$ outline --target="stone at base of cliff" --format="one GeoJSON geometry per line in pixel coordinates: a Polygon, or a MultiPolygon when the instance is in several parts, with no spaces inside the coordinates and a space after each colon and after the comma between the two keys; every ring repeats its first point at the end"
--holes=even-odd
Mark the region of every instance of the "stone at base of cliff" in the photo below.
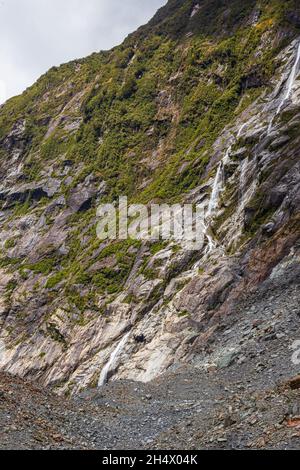
{"type": "Polygon", "coordinates": [[[299,375],[295,377],[290,380],[289,380],[288,384],[291,389],[294,390],[300,389],[300,375],[299,375]]]}

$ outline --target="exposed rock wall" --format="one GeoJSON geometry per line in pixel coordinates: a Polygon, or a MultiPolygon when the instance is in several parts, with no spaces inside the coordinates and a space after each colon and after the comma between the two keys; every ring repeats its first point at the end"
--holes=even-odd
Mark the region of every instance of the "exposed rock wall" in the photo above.
{"type": "MultiPolygon", "coordinates": [[[[68,138],[77,149],[91,119],[92,103],[87,104],[100,71],[88,86],[75,82],[72,96],[63,104],[58,101],[69,92],[69,86],[61,84],[42,98],[47,102],[53,94],[58,102],[51,118],[42,122],[43,136],[34,153],[29,144],[33,138],[26,119],[18,119],[1,141],[1,184],[0,241],[2,248],[0,287],[0,310],[1,332],[0,365],[5,372],[38,379],[42,384],[55,386],[59,392],[73,392],[98,383],[101,372],[124,336],[129,335],[108,375],[112,377],[148,381],[184,362],[198,363],[199,368],[218,361],[218,345],[213,345],[213,359],[210,344],[214,341],[224,318],[232,313],[244,294],[275,273],[278,266],[291,258],[299,239],[300,173],[299,158],[300,90],[298,54],[300,38],[288,26],[286,30],[259,23],[259,14],[251,10],[250,26],[246,21],[247,33],[259,35],[248,65],[266,49],[277,67],[275,75],[267,82],[258,82],[260,73],[243,71],[247,76],[236,106],[210,144],[199,115],[200,129],[193,132],[184,148],[185,162],[181,161],[176,176],[179,186],[188,168],[194,179],[181,194],[181,200],[201,205],[205,211],[206,240],[202,251],[191,252],[173,243],[152,246],[146,243],[111,248],[97,241],[95,236],[97,204],[126,190],[127,186],[111,190],[116,168],[112,169],[112,180],[103,177],[108,160],[102,160],[102,167],[90,169],[90,161],[72,159],[64,146],[68,138]],[[37,162],[42,164],[35,179],[27,175],[37,162]],[[245,91],[249,87],[260,91],[250,96],[245,91]],[[143,334],[145,342],[137,342],[134,337],[143,334]],[[284,35],[285,48],[277,38],[284,35]],[[280,52],[274,53],[274,45],[280,46],[280,52]],[[43,153],[49,144],[50,154],[43,153]]],[[[163,172],[172,156],[174,140],[188,124],[175,99],[178,77],[186,73],[186,58],[194,33],[177,42],[175,57],[180,58],[175,77],[174,70],[168,71],[168,88],[156,90],[156,115],[153,126],[148,127],[142,164],[151,169],[141,176],[139,190],[148,201],[156,195],[156,182],[151,173],[156,167],[163,172]],[[161,136],[152,140],[158,128],[161,136]]],[[[218,83],[224,83],[229,65],[223,61],[229,50],[217,50],[218,71],[209,69],[203,80],[210,84],[219,76],[218,83]]],[[[123,101],[137,92],[135,82],[128,83],[128,74],[136,61],[129,60],[125,65],[123,101]]],[[[211,104],[202,95],[189,113],[196,113],[199,105],[205,114],[221,106],[220,97],[211,104]]],[[[106,144],[110,130],[94,128],[97,149],[106,144]]],[[[139,147],[132,151],[132,143],[122,150],[134,164],[139,147]]],[[[187,20],[201,18],[201,7],[193,4],[187,20]]],[[[193,57],[201,71],[209,67],[209,61],[193,57]]],[[[138,131],[138,119],[135,115],[136,123],[126,130],[130,136],[138,131]]],[[[35,108],[43,104],[36,98],[35,108]]],[[[80,66],[71,75],[80,73],[80,66]]],[[[105,108],[104,94],[100,101],[105,108]]],[[[225,85],[223,99],[228,90],[225,85]]]]}

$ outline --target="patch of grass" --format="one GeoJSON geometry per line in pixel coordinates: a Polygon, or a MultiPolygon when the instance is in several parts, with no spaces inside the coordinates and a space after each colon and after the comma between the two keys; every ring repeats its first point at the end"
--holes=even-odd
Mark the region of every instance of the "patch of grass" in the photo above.
{"type": "Polygon", "coordinates": [[[60,271],[49,278],[47,282],[45,287],[48,289],[51,289],[57,286],[65,277],[65,273],[62,271],[60,271]]]}
{"type": "Polygon", "coordinates": [[[186,310],[178,312],[178,317],[181,318],[189,317],[190,315],[190,313],[186,310]]]}
{"type": "Polygon", "coordinates": [[[50,258],[46,258],[37,262],[38,263],[32,264],[27,264],[27,265],[23,267],[25,268],[32,271],[36,274],[40,274],[49,275],[54,268],[57,263],[57,259],[54,257],[50,258]]]}
{"type": "Polygon", "coordinates": [[[10,249],[15,247],[17,242],[17,238],[13,238],[6,240],[4,246],[5,249],[10,249]]]}

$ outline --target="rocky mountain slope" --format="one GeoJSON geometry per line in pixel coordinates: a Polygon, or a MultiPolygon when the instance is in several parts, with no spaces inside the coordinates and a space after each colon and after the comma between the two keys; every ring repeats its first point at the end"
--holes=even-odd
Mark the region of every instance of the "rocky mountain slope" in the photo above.
{"type": "Polygon", "coordinates": [[[188,364],[202,374],[227,372],[234,367],[256,383],[261,375],[247,375],[253,366],[268,370],[271,380],[280,364],[287,378],[296,374],[288,349],[297,337],[299,286],[295,273],[299,272],[300,142],[300,7],[297,1],[170,0],[149,23],[130,36],[118,47],[50,70],[19,97],[10,100],[0,108],[0,247],[0,367],[7,373],[35,380],[63,394],[73,394],[104,383],[109,378],[147,382],[188,364]],[[128,195],[130,202],[187,202],[200,205],[205,211],[206,239],[204,249],[194,252],[174,243],[125,241],[103,243],[96,237],[97,204],[115,201],[121,195],[128,195]],[[146,341],[138,344],[133,337],[143,334],[146,341]]]}

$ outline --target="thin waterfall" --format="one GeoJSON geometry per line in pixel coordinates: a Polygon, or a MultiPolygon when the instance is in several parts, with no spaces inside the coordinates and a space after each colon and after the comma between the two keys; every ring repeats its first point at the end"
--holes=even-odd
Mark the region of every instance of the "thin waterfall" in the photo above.
{"type": "Polygon", "coordinates": [[[240,203],[242,202],[244,194],[244,190],[247,182],[247,172],[249,165],[249,158],[247,157],[241,162],[240,166],[240,170],[239,187],[239,199],[240,203]]]}
{"type": "MultiPolygon", "coordinates": [[[[230,158],[230,154],[233,146],[233,142],[231,142],[227,149],[223,159],[219,164],[214,182],[212,191],[207,211],[204,222],[205,235],[208,241],[208,246],[205,253],[208,254],[214,249],[216,245],[212,237],[209,233],[210,227],[210,220],[218,206],[220,193],[221,193],[224,187],[224,178],[225,180],[224,169],[225,165],[230,158]]],[[[290,97],[298,74],[300,59],[300,43],[299,41],[295,61],[286,83],[285,91],[279,104],[275,114],[268,127],[268,135],[271,131],[273,126],[273,122],[276,116],[281,113],[283,106],[290,97]]],[[[247,157],[242,164],[241,162],[240,172],[239,193],[240,204],[239,202],[239,209],[242,209],[244,205],[245,193],[245,188],[247,181],[247,174],[250,162],[247,157]]],[[[238,140],[242,133],[243,129],[247,126],[247,122],[240,126],[235,140],[238,140]]],[[[257,162],[257,156],[256,154],[254,163],[257,162]]],[[[249,187],[249,192],[251,191],[249,187]]]]}
{"type": "Polygon", "coordinates": [[[246,126],[247,126],[248,122],[246,122],[241,125],[237,134],[237,139],[236,139],[237,141],[240,137],[242,133],[242,132],[246,126]]]}
{"type": "MultiPolygon", "coordinates": [[[[208,209],[206,213],[204,223],[204,227],[205,235],[208,241],[208,245],[205,252],[206,254],[210,254],[216,247],[216,243],[210,233],[210,219],[214,213],[218,206],[219,202],[220,195],[224,188],[225,182],[225,167],[226,163],[230,160],[230,154],[232,150],[233,144],[233,140],[228,147],[224,156],[221,162],[219,163],[213,185],[211,196],[209,202],[208,209]]],[[[247,122],[241,125],[237,133],[235,141],[237,141],[240,137],[243,130],[246,126],[247,122]]]]}
{"type": "Polygon", "coordinates": [[[297,50],[296,59],[290,75],[287,82],[286,91],[276,112],[277,116],[281,111],[284,104],[290,96],[296,79],[298,74],[300,55],[300,41],[297,50]]]}
{"type": "Polygon", "coordinates": [[[5,345],[3,341],[4,340],[0,340],[0,363],[2,362],[2,358],[4,357],[6,350],[5,345]]]}
{"type": "Polygon", "coordinates": [[[205,254],[209,254],[210,253],[216,248],[216,244],[209,232],[210,228],[210,225],[206,223],[206,220],[204,220],[203,224],[204,228],[204,232],[208,242],[208,244],[205,251],[205,254]]]}
{"type": "Polygon", "coordinates": [[[131,332],[127,332],[129,333],[125,334],[115,349],[112,353],[109,360],[102,370],[100,376],[98,383],[98,387],[104,386],[107,383],[108,379],[108,375],[111,370],[114,370],[117,364],[118,359],[120,356],[129,338],[131,332]]]}
{"type": "Polygon", "coordinates": [[[289,98],[292,92],[294,84],[298,74],[299,69],[300,55],[300,42],[299,42],[297,50],[296,58],[292,69],[287,81],[285,89],[285,91],[279,104],[275,114],[271,120],[269,125],[268,128],[268,134],[270,133],[273,127],[273,123],[276,116],[280,114],[284,105],[289,98]]]}
{"type": "MultiPolygon", "coordinates": [[[[225,179],[225,171],[224,171],[226,163],[229,161],[233,145],[233,141],[228,147],[224,156],[222,160],[219,164],[214,182],[206,216],[206,217],[210,217],[218,206],[219,196],[222,191],[224,187],[225,179]]],[[[247,124],[247,122],[241,125],[237,133],[235,141],[239,139],[243,130],[247,124]]]]}
{"type": "Polygon", "coordinates": [[[218,166],[217,172],[214,180],[213,187],[207,211],[203,222],[204,228],[204,232],[208,242],[208,245],[205,251],[205,254],[209,254],[216,248],[216,244],[210,232],[210,219],[213,214],[218,206],[220,193],[223,191],[225,177],[224,172],[224,165],[228,158],[227,152],[225,156],[221,161],[218,166]]]}
{"type": "Polygon", "coordinates": [[[213,213],[217,207],[219,199],[219,195],[223,187],[224,177],[224,164],[223,159],[219,164],[214,182],[212,191],[207,212],[206,217],[210,217],[213,213]]]}

